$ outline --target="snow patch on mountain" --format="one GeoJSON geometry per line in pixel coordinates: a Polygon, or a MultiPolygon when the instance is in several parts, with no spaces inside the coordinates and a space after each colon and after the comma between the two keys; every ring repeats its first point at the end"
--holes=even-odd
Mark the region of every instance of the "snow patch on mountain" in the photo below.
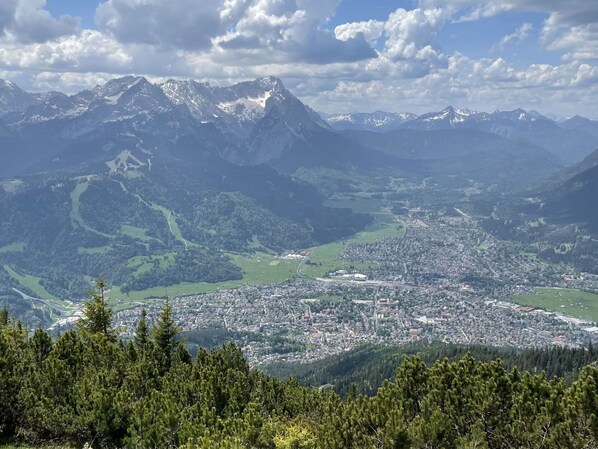
{"type": "Polygon", "coordinates": [[[245,121],[255,121],[260,119],[264,116],[267,102],[270,97],[271,99],[273,92],[271,91],[266,91],[261,96],[255,97],[244,97],[228,102],[223,102],[218,104],[217,107],[229,115],[234,115],[239,119],[245,121]]]}
{"type": "Polygon", "coordinates": [[[382,131],[397,128],[400,124],[413,119],[417,116],[410,113],[396,113],[381,111],[377,111],[372,113],[356,113],[329,115],[325,116],[326,121],[335,128],[340,129],[355,129],[375,131],[382,131]]]}

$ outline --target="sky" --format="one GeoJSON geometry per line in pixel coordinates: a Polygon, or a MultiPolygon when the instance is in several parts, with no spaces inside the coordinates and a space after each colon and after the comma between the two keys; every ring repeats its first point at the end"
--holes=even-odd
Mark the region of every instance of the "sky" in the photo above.
{"type": "Polygon", "coordinates": [[[598,120],[598,0],[331,0],[0,0],[0,78],[11,80],[28,91],[60,90],[71,94],[121,75],[142,75],[157,83],[170,78],[194,79],[220,85],[271,75],[281,78],[288,89],[314,109],[329,113],[381,110],[420,113],[439,110],[449,105],[481,111],[534,109],[552,117],[568,117],[577,114],[598,120]]]}

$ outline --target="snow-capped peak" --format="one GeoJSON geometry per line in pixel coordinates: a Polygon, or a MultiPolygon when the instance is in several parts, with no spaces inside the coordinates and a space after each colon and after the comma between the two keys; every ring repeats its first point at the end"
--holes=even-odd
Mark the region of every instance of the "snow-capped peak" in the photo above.
{"type": "Polygon", "coordinates": [[[361,113],[357,112],[353,113],[345,114],[325,115],[327,122],[338,129],[360,129],[376,131],[377,130],[386,130],[395,128],[405,122],[417,118],[414,114],[402,112],[398,113],[382,111],[376,111],[371,113],[361,113]]]}
{"type": "Polygon", "coordinates": [[[10,81],[6,80],[0,79],[0,88],[5,89],[19,89],[16,85],[16,84],[10,81]]]}
{"type": "Polygon", "coordinates": [[[141,84],[150,83],[143,77],[128,76],[108,81],[106,84],[97,86],[91,92],[98,98],[102,98],[111,103],[116,103],[124,93],[128,91],[135,86],[141,84]]]}
{"type": "Polygon", "coordinates": [[[6,80],[0,80],[0,116],[12,112],[20,112],[32,105],[38,103],[38,100],[32,95],[24,91],[13,82],[6,80]]]}

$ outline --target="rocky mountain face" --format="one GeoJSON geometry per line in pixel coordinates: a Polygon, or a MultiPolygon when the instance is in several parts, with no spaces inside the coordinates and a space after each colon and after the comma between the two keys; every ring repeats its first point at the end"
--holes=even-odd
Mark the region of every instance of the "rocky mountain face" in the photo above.
{"type": "Polygon", "coordinates": [[[281,158],[299,142],[306,142],[319,133],[331,132],[329,126],[313,111],[304,105],[285,88],[280,80],[269,77],[241,83],[228,87],[215,87],[193,81],[169,81],[158,86],[141,77],[127,76],[70,96],[57,93],[33,96],[25,93],[11,83],[4,83],[0,89],[0,96],[7,99],[0,125],[0,135],[16,135],[27,149],[21,152],[23,159],[12,170],[6,167],[2,174],[17,173],[25,168],[45,169],[44,165],[63,160],[65,151],[72,156],[72,147],[100,147],[99,156],[109,148],[121,151],[134,140],[132,151],[145,151],[147,155],[157,149],[163,150],[169,147],[194,146],[201,149],[209,149],[230,162],[251,165],[264,163],[281,158]],[[16,101],[18,91],[22,92],[20,102],[16,101]]]}
{"type": "Polygon", "coordinates": [[[42,101],[40,97],[26,92],[10,81],[0,80],[0,116],[4,115],[11,112],[16,112],[25,110],[28,107],[42,101]]]}

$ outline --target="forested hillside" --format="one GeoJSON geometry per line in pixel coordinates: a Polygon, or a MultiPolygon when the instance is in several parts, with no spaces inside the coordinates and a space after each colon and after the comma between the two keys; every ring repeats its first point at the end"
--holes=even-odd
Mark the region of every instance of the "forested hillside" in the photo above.
{"type": "Polygon", "coordinates": [[[249,368],[240,348],[231,343],[217,350],[200,350],[194,360],[179,340],[168,300],[152,328],[143,312],[131,341],[118,340],[104,296],[105,285],[100,281],[86,306],[78,327],[53,339],[40,328],[31,335],[4,310],[0,318],[0,436],[36,444],[59,442],[81,446],[87,442],[93,447],[176,448],[438,448],[593,448],[598,439],[598,366],[587,365],[569,387],[563,380],[516,369],[506,370],[500,361],[478,362],[469,354],[456,361],[442,360],[428,367],[419,357],[406,357],[396,371],[395,381],[387,382],[371,397],[352,392],[343,399],[332,391],[300,387],[295,380],[281,381],[249,368]]]}
{"type": "Polygon", "coordinates": [[[598,348],[591,345],[586,348],[530,348],[523,350],[482,346],[435,343],[417,343],[400,346],[388,346],[364,345],[351,351],[308,364],[274,364],[264,367],[265,372],[280,378],[296,377],[300,384],[309,386],[332,385],[334,391],[344,396],[352,391],[368,394],[375,394],[385,381],[393,379],[397,370],[406,359],[416,356],[429,366],[440,360],[455,362],[469,354],[480,362],[489,362],[500,359],[505,369],[510,370],[514,368],[535,373],[544,372],[548,378],[557,377],[570,384],[576,380],[581,370],[587,365],[598,362],[598,348]]]}

